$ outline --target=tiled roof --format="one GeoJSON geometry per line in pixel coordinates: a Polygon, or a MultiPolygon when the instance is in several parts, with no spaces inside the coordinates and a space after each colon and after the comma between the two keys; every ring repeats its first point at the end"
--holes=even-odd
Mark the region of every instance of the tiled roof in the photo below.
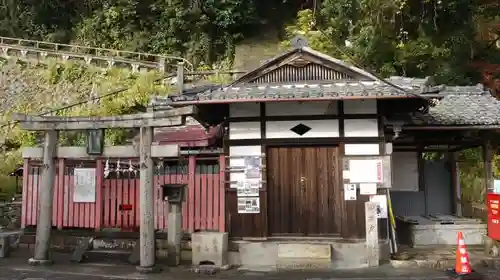
{"type": "Polygon", "coordinates": [[[481,84],[476,86],[445,87],[439,92],[446,96],[438,101],[436,105],[430,107],[427,113],[416,117],[415,124],[455,125],[500,125],[500,101],[491,95],[489,91],[485,90],[481,84]]]}
{"type": "Polygon", "coordinates": [[[392,77],[386,80],[390,83],[379,81],[340,81],[328,83],[309,82],[289,84],[275,84],[257,85],[253,84],[228,86],[226,87],[220,86],[204,87],[197,92],[193,90],[186,92],[181,95],[175,95],[167,97],[156,97],[152,99],[152,106],[162,106],[178,102],[201,101],[220,101],[221,103],[236,100],[261,99],[259,100],[292,99],[311,98],[340,99],[343,97],[360,96],[358,97],[369,96],[374,97],[411,96],[425,92],[428,87],[428,79],[407,78],[399,77],[392,77]]]}
{"type": "Polygon", "coordinates": [[[196,96],[197,100],[216,100],[229,102],[240,99],[267,99],[306,98],[328,98],[337,99],[347,96],[408,96],[408,92],[425,95],[430,92],[443,98],[433,99],[432,104],[425,113],[415,113],[412,117],[414,125],[453,125],[500,126],[500,101],[491,95],[481,84],[474,86],[432,86],[429,79],[424,79],[400,77],[391,77],[386,80],[397,87],[393,87],[389,84],[378,81],[366,81],[323,83],[310,83],[290,85],[251,85],[224,87],[217,86],[205,87],[200,91],[192,90],[184,96],[174,96],[169,99],[162,97],[156,98],[151,102],[156,105],[173,104],[171,102],[195,100],[192,96],[196,96]],[[406,91],[399,90],[398,86],[406,91]]]}
{"type": "Polygon", "coordinates": [[[165,144],[169,144],[173,143],[177,144],[182,147],[204,147],[209,146],[214,144],[216,140],[222,136],[219,126],[209,128],[208,130],[204,129],[200,124],[193,124],[177,128],[171,127],[159,128],[155,130],[154,138],[154,142],[158,142],[160,145],[165,144]]]}

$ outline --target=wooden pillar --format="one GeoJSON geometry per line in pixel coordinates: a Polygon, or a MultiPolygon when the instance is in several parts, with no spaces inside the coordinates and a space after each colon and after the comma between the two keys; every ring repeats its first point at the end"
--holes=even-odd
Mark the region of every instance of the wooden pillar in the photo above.
{"type": "Polygon", "coordinates": [[[37,223],[35,252],[33,258],[29,259],[29,264],[35,265],[46,264],[50,264],[49,254],[52,223],[53,195],[54,191],[54,184],[56,173],[56,168],[55,161],[58,136],[58,131],[47,131],[45,134],[42,171],[41,186],[39,194],[39,215],[37,223]]]}
{"type": "Polygon", "coordinates": [[[96,165],[97,182],[96,183],[96,204],[95,227],[95,231],[100,231],[103,223],[103,195],[104,173],[104,164],[103,159],[98,159],[96,165]]]}
{"type": "Polygon", "coordinates": [[[492,138],[486,137],[486,140],[483,145],[483,149],[484,173],[485,177],[484,178],[485,189],[484,198],[485,203],[487,200],[487,193],[493,191],[494,187],[493,168],[492,164],[493,160],[493,147],[491,139],[492,138]]]}
{"type": "Polygon", "coordinates": [[[153,183],[154,169],[154,164],[151,155],[151,149],[153,137],[153,127],[141,127],[140,130],[140,236],[139,240],[140,252],[140,265],[136,269],[141,272],[152,272],[156,271],[155,263],[156,257],[155,238],[154,215],[154,187],[153,183]]]}
{"type": "MultiPolygon", "coordinates": [[[[219,185],[218,187],[220,188],[219,192],[220,196],[219,201],[219,220],[218,225],[219,232],[225,232],[226,230],[226,174],[226,156],[227,155],[223,154],[219,156],[219,185]]],[[[266,228],[268,228],[267,225],[266,228]]]]}
{"type": "Polygon", "coordinates": [[[462,203],[460,177],[458,161],[458,152],[450,152],[449,154],[449,158],[451,170],[452,193],[453,197],[453,210],[454,214],[458,216],[462,216],[463,213],[462,208],[462,203]]]}

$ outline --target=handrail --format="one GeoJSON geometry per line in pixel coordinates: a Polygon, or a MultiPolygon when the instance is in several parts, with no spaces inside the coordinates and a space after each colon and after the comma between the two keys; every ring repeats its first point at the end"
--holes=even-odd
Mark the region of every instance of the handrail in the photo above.
{"type": "Polygon", "coordinates": [[[62,51],[71,52],[77,54],[89,54],[97,56],[108,55],[108,56],[130,58],[132,55],[134,60],[141,61],[153,61],[158,62],[163,59],[165,60],[175,60],[184,62],[189,68],[193,69],[193,64],[186,59],[181,57],[173,56],[139,52],[118,50],[105,48],[92,47],[59,43],[25,39],[6,37],[0,37],[0,44],[7,45],[14,45],[34,48],[41,51],[55,51],[57,52],[62,51]]]}

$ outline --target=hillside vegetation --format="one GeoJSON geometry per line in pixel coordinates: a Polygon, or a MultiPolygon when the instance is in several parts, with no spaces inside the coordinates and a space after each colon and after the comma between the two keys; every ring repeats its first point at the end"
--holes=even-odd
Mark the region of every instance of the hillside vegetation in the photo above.
{"type": "MultiPolygon", "coordinates": [[[[104,98],[96,102],[84,102],[80,105],[56,112],[60,115],[119,115],[133,112],[147,105],[148,99],[151,94],[164,95],[169,89],[160,82],[155,82],[162,74],[153,71],[145,73],[133,74],[127,69],[117,69],[105,70],[98,68],[84,66],[80,64],[50,62],[46,65],[37,65],[5,60],[0,63],[0,97],[2,101],[0,105],[1,128],[0,133],[5,143],[3,148],[4,152],[0,154],[0,177],[2,189],[11,190],[14,186],[15,179],[5,176],[22,163],[20,155],[20,147],[35,146],[40,140],[37,134],[19,130],[17,125],[7,125],[10,121],[10,115],[15,112],[30,114],[38,114],[50,111],[83,101],[121,89],[128,89],[108,98],[104,98]]],[[[77,133],[61,133],[61,140],[63,145],[84,145],[83,135],[77,133]]],[[[126,132],[121,130],[109,130],[106,135],[106,144],[119,144],[125,140],[126,132]]]]}
{"type": "Polygon", "coordinates": [[[422,76],[435,75],[442,80],[451,83],[469,83],[478,78],[469,67],[472,61],[487,59],[492,62],[500,58],[495,43],[498,37],[498,22],[500,2],[489,0],[480,1],[460,0],[293,0],[85,0],[77,1],[43,0],[36,1],[17,0],[3,0],[0,6],[0,35],[83,45],[87,46],[175,55],[185,57],[196,65],[204,64],[210,65],[222,60],[233,60],[236,46],[240,41],[258,36],[263,33],[276,33],[280,40],[286,40],[293,33],[302,33],[310,39],[315,47],[336,57],[348,56],[362,66],[384,75],[399,74],[410,76],[422,76]]]}
{"type": "MultiPolygon", "coordinates": [[[[49,0],[1,0],[0,5],[0,36],[15,37],[89,46],[181,56],[189,60],[198,68],[231,68],[246,69],[277,53],[280,48],[286,47],[290,38],[298,34],[305,36],[313,48],[384,76],[397,75],[418,77],[435,76],[437,82],[452,84],[472,84],[483,82],[497,90],[498,73],[480,72],[476,66],[500,64],[499,33],[500,2],[491,0],[478,1],[462,0],[213,0],[92,0],[71,1],[49,0]],[[261,44],[263,36],[269,43],[261,44]]],[[[12,112],[39,113],[123,87],[131,88],[113,98],[103,100],[97,104],[88,103],[57,113],[73,115],[93,114],[106,115],[128,113],[143,105],[151,93],[167,94],[168,88],[153,82],[160,74],[153,72],[135,75],[126,70],[115,69],[108,71],[76,65],[51,63],[47,66],[25,64],[3,61],[0,70],[0,111],[5,122],[12,112]]],[[[20,162],[19,146],[36,144],[36,135],[21,132],[14,126],[4,126],[1,131],[6,140],[6,151],[1,155],[0,180],[6,182],[2,176],[20,162]]],[[[462,153],[464,167],[463,184],[471,191],[465,195],[472,200],[481,200],[481,175],[480,154],[477,149],[462,153]]],[[[109,134],[107,141],[114,143],[123,140],[123,131],[109,134]]],[[[81,142],[81,138],[66,135],[64,141],[81,142]]]]}

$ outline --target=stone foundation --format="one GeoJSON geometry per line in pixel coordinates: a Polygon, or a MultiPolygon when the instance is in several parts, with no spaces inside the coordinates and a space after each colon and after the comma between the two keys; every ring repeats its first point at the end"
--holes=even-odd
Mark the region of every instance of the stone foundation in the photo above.
{"type": "MultiPolygon", "coordinates": [[[[335,240],[283,240],[281,241],[233,241],[228,243],[228,265],[241,267],[250,270],[261,270],[268,271],[284,269],[322,269],[351,269],[369,267],[366,252],[366,243],[362,240],[355,241],[335,240]]],[[[92,243],[95,250],[114,251],[127,251],[132,252],[137,240],[130,238],[126,239],[99,238],[92,243]]],[[[58,234],[53,234],[51,249],[60,252],[71,252],[82,242],[89,237],[83,236],[74,236],[58,234]]],[[[167,262],[168,252],[168,239],[157,238],[156,244],[158,263],[167,262]]],[[[192,256],[191,241],[183,240],[181,244],[181,262],[191,264],[192,256]]],[[[35,249],[35,236],[30,234],[21,237],[21,247],[35,249]]],[[[387,241],[381,241],[380,246],[380,257],[381,263],[389,259],[389,250],[387,241]]]]}

